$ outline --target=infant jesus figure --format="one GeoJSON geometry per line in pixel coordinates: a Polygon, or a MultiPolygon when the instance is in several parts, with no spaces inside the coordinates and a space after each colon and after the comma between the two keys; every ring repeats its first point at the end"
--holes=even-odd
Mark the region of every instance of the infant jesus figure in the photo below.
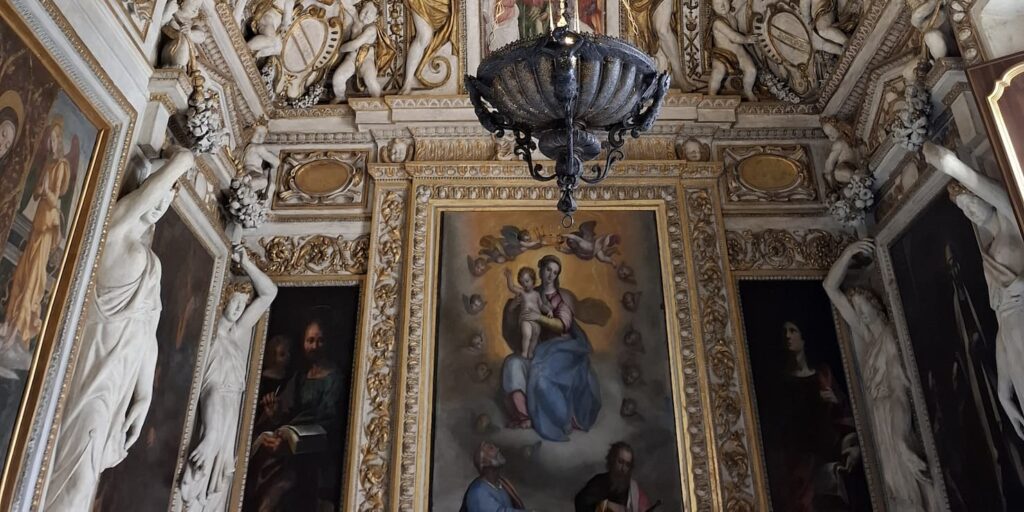
{"type": "Polygon", "coordinates": [[[517,274],[518,286],[512,279],[511,271],[506,268],[504,272],[509,290],[516,295],[516,300],[520,306],[519,320],[522,336],[522,357],[532,359],[539,338],[541,326],[537,321],[526,320],[534,313],[539,313],[551,317],[552,309],[549,303],[535,287],[537,283],[537,276],[535,270],[529,267],[522,267],[517,274]]]}

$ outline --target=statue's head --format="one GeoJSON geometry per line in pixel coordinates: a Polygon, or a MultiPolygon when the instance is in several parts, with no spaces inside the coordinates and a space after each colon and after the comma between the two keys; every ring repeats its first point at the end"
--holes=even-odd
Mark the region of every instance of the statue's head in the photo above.
{"type": "Polygon", "coordinates": [[[953,181],[947,186],[947,190],[951,199],[963,212],[968,219],[973,223],[977,225],[981,225],[987,222],[995,212],[995,208],[957,182],[953,181]]]}
{"type": "Polygon", "coordinates": [[[359,14],[360,21],[365,25],[371,24],[377,19],[378,15],[378,10],[374,2],[367,2],[360,11],[359,14]]]}
{"type": "Polygon", "coordinates": [[[244,282],[234,282],[228,284],[225,293],[226,301],[223,306],[223,317],[230,322],[235,322],[241,317],[245,310],[253,293],[251,284],[244,282]]]}
{"type": "Polygon", "coordinates": [[[177,184],[175,186],[165,192],[158,203],[154,207],[147,211],[142,216],[143,223],[151,226],[156,224],[160,220],[170,207],[176,195],[177,184]]]}
{"type": "Polygon", "coordinates": [[[682,143],[682,155],[688,162],[696,162],[704,160],[704,148],[700,141],[694,138],[690,138],[682,143]]]}
{"type": "Polygon", "coordinates": [[[732,9],[732,6],[730,0],[712,0],[712,7],[715,12],[720,15],[726,15],[730,13],[732,9]]]}
{"type": "Polygon", "coordinates": [[[252,143],[261,144],[265,142],[268,132],[268,127],[263,124],[255,125],[251,140],[252,143]]]}

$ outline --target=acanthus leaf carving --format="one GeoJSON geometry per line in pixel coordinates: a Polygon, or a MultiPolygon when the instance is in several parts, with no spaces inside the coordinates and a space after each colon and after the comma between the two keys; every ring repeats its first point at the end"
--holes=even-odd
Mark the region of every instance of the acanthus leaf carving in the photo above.
{"type": "Polygon", "coordinates": [[[279,236],[258,239],[265,255],[252,254],[253,260],[262,271],[272,276],[325,275],[361,275],[366,273],[368,260],[369,236],[365,235],[348,240],[343,236],[332,237],[324,235],[312,235],[307,237],[295,237],[279,236]]]}

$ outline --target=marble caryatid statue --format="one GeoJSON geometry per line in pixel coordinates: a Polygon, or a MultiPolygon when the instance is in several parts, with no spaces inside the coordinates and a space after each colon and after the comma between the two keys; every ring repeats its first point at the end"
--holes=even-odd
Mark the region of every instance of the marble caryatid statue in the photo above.
{"type": "Polygon", "coordinates": [[[245,384],[246,368],[252,336],[252,328],[269,308],[277,293],[277,286],[250,259],[244,247],[236,246],[234,258],[239,262],[244,273],[250,277],[256,296],[247,307],[252,292],[244,287],[230,286],[225,296],[227,300],[216,328],[216,335],[210,350],[201,386],[199,408],[201,429],[199,443],[190,454],[180,486],[181,495],[186,511],[223,511],[235,465],[235,436],[245,384]]]}
{"type": "Polygon", "coordinates": [[[163,32],[169,39],[161,49],[161,66],[169,68],[186,68],[194,56],[195,44],[201,44],[207,37],[206,32],[200,29],[198,21],[202,0],[169,0],[166,6],[162,20],[163,32]]]}
{"type": "Polygon", "coordinates": [[[874,250],[873,240],[865,239],[849,245],[835,262],[824,282],[826,292],[853,334],[855,348],[862,372],[865,390],[871,401],[871,418],[882,466],[883,481],[893,510],[931,510],[931,484],[926,463],[916,447],[912,424],[909,381],[901,362],[895,328],[880,300],[871,292],[862,288],[852,288],[843,293],[841,286],[855,257],[872,257],[874,250]]]}
{"type": "Polygon", "coordinates": [[[150,247],[154,226],[169,208],[174,196],[174,183],[196,164],[192,152],[181,147],[169,150],[170,158],[135,190],[127,194],[113,205],[104,249],[99,260],[76,364],[70,379],[66,404],[55,447],[55,459],[46,497],[45,510],[49,512],[79,511],[92,502],[101,473],[121,462],[139,437],[151,404],[158,351],[156,332],[161,311],[161,263],[150,247]]]}
{"type": "Polygon", "coordinates": [[[996,338],[996,361],[999,399],[1018,436],[1024,439],[1024,417],[1019,404],[1024,404],[1024,243],[1015,219],[1010,197],[999,184],[966,165],[951,150],[929,142],[924,144],[922,151],[928,163],[957,181],[950,186],[950,196],[974,225],[980,245],[984,273],[988,286],[990,305],[997,315],[998,331],[996,338]]]}

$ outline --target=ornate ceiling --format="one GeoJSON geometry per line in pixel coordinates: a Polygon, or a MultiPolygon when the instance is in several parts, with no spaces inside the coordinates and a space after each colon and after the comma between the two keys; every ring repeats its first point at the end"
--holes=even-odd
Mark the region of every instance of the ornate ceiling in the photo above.
{"type": "MultiPolygon", "coordinates": [[[[160,1],[120,0],[120,14],[137,32],[141,46],[154,23],[162,26],[151,90],[172,89],[190,63],[199,68],[221,105],[230,142],[207,162],[224,185],[237,173],[256,126],[269,126],[263,143],[282,160],[275,172],[271,220],[317,213],[364,214],[368,166],[376,163],[513,160],[510,141],[496,140],[479,127],[461,82],[487,55],[510,42],[546,31],[551,16],[560,16],[560,2],[543,0],[182,0],[164,7],[160,1]]],[[[779,172],[794,179],[773,189],[754,186],[735,172],[727,188],[733,203],[755,203],[760,210],[822,211],[829,181],[820,175],[830,144],[821,128],[821,118],[835,118],[845,137],[859,141],[864,158],[884,159],[893,146],[889,127],[905,107],[905,70],[927,52],[923,34],[935,34],[949,45],[948,57],[935,60],[930,85],[939,88],[937,101],[950,91],[949,71],[960,73],[965,63],[978,58],[975,39],[963,17],[972,0],[954,0],[944,12],[920,0],[579,0],[581,28],[627,39],[655,56],[661,67],[672,72],[673,84],[661,118],[651,133],[626,145],[628,160],[741,160],[746,156],[778,157],[786,162],[779,172]],[[704,148],[686,152],[687,144],[704,148]]]]}

